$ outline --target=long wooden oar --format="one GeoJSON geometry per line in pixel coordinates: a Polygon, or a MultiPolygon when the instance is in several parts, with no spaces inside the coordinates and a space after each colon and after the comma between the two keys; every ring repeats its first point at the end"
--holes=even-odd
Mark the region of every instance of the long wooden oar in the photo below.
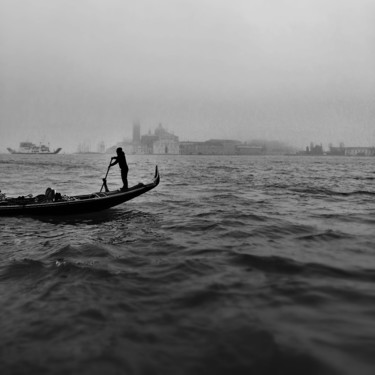
{"type": "Polygon", "coordinates": [[[101,193],[104,186],[106,192],[110,191],[109,190],[107,186],[106,179],[108,175],[111,165],[111,161],[110,163],[107,170],[105,177],[102,179],[103,181],[102,187],[101,187],[100,191],[101,193]]]}

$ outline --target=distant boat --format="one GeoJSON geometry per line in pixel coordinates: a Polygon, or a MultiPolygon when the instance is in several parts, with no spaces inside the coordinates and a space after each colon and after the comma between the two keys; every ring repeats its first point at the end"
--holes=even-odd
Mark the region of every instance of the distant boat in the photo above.
{"type": "Polygon", "coordinates": [[[58,148],[54,150],[50,150],[49,146],[48,146],[41,144],[39,146],[31,142],[21,142],[18,150],[15,150],[11,148],[7,148],[8,151],[12,154],[56,154],[60,152],[62,148],[58,148]]]}

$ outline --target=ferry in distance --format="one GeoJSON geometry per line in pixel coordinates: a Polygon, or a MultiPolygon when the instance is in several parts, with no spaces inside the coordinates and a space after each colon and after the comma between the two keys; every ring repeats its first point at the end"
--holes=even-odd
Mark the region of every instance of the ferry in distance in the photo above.
{"type": "Polygon", "coordinates": [[[50,150],[49,146],[43,145],[45,144],[40,144],[39,146],[31,142],[21,142],[17,151],[11,148],[7,148],[8,151],[12,154],[38,154],[36,155],[45,154],[56,154],[60,152],[62,148],[58,148],[54,150],[50,150]]]}

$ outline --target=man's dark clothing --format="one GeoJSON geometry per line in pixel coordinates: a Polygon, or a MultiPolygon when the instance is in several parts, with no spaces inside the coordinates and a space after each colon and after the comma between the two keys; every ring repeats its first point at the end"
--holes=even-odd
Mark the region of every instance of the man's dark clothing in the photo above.
{"type": "Polygon", "coordinates": [[[128,182],[127,177],[129,168],[128,167],[126,160],[125,154],[122,150],[121,152],[118,152],[118,156],[113,158],[116,161],[111,165],[119,164],[119,166],[121,170],[121,176],[123,183],[123,189],[128,189],[128,182]]]}
{"type": "Polygon", "coordinates": [[[118,163],[121,170],[124,171],[128,172],[128,166],[126,160],[125,153],[123,152],[119,154],[116,159],[118,163]]]}
{"type": "Polygon", "coordinates": [[[128,182],[127,177],[128,173],[128,169],[124,170],[126,169],[121,169],[121,176],[123,183],[123,189],[128,189],[128,182]]]}

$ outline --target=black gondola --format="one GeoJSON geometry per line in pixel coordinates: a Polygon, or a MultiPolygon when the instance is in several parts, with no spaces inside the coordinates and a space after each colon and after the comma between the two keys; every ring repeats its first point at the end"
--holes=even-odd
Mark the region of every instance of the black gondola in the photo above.
{"type": "MultiPolygon", "coordinates": [[[[140,183],[124,191],[120,190],[101,192],[102,188],[99,192],[89,194],[64,197],[47,201],[30,197],[6,198],[0,201],[0,215],[6,215],[10,216],[17,215],[46,215],[77,214],[104,210],[118,205],[137,197],[156,187],[160,183],[160,178],[157,165],[155,169],[155,174],[152,182],[147,184],[140,183]]],[[[105,183],[102,185],[106,187],[106,180],[102,179],[105,183]]]]}

